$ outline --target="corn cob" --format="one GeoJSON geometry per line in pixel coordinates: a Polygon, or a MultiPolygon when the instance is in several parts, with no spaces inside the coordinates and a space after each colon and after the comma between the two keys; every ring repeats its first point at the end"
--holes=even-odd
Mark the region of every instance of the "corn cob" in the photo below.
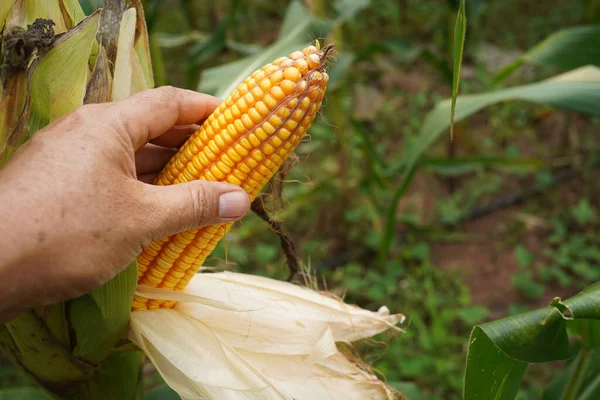
{"type": "MultiPolygon", "coordinates": [[[[320,47],[317,41],[315,46],[311,45],[286,57],[280,58],[252,73],[212,114],[169,162],[154,182],[158,185],[168,185],[191,181],[197,179],[227,182],[243,187],[253,200],[300,142],[310,126],[320,108],[328,81],[325,65],[327,55],[332,46],[320,47]]],[[[192,230],[161,239],[146,246],[138,257],[138,284],[181,291],[200,268],[207,257],[231,227],[232,222],[192,230]]],[[[174,302],[144,298],[135,296],[133,306],[134,310],[165,308],[172,307],[174,302]]]]}

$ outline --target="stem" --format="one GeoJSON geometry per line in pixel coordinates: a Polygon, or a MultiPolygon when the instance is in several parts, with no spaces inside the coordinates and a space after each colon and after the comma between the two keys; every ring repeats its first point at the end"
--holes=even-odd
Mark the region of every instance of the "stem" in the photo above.
{"type": "Polygon", "coordinates": [[[396,222],[397,207],[400,200],[404,194],[408,189],[416,171],[416,165],[402,176],[402,181],[400,187],[395,191],[386,216],[386,225],[384,235],[381,242],[378,255],[378,264],[380,267],[384,264],[388,257],[395,234],[396,222]]]}
{"type": "Polygon", "coordinates": [[[582,348],[576,358],[564,392],[560,400],[576,400],[581,389],[590,358],[591,350],[586,348],[582,348]]]}

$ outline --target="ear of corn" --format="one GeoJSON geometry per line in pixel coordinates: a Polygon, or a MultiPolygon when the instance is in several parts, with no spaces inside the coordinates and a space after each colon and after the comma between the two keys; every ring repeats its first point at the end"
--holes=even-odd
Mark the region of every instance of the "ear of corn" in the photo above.
{"type": "MultiPolygon", "coordinates": [[[[320,108],[328,81],[328,76],[324,69],[327,54],[331,46],[320,49],[317,41],[317,47],[309,46],[286,57],[280,58],[256,71],[243,82],[213,113],[167,165],[155,181],[156,185],[168,185],[191,181],[197,179],[227,182],[243,187],[253,200],[290,155],[306,133],[320,108]]],[[[180,291],[184,288],[231,226],[232,222],[185,232],[157,241],[144,248],[138,259],[138,284],[180,291]]],[[[173,302],[135,297],[133,305],[134,310],[153,309],[173,306],[173,302]]]]}

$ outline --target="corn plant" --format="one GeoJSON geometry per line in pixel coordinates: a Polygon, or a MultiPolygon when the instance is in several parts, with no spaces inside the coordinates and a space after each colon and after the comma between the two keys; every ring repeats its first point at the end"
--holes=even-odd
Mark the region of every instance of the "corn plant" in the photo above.
{"type": "MultiPolygon", "coordinates": [[[[103,14],[97,11],[86,17],[77,0],[29,1],[13,0],[0,4],[0,23],[2,27],[2,62],[0,94],[0,165],[6,162],[18,147],[38,130],[84,104],[117,100],[153,86],[153,80],[143,11],[140,1],[134,0],[128,5],[119,1],[105,1],[103,14]]],[[[7,356],[43,386],[56,395],[65,398],[134,398],[138,388],[142,352],[135,350],[114,350],[125,337],[136,280],[136,267],[134,263],[110,283],[85,296],[63,303],[28,311],[0,328],[2,349],[7,356]]]]}
{"type": "MultiPolygon", "coordinates": [[[[569,359],[569,365],[544,392],[543,399],[582,400],[600,397],[599,365],[597,356],[600,343],[600,283],[596,283],[570,299],[563,300],[557,297],[547,307],[476,326],[473,330],[470,338],[465,372],[464,395],[465,400],[482,399],[514,399],[518,394],[521,381],[529,364],[569,359]]],[[[480,94],[457,96],[456,85],[452,98],[439,103],[426,117],[417,146],[412,148],[403,165],[405,183],[410,180],[422,154],[455,120],[461,120],[488,106],[502,101],[521,100],[543,104],[592,116],[600,116],[600,58],[596,51],[600,29],[592,25],[567,29],[556,33],[529,51],[499,72],[495,79],[495,90],[480,94]],[[540,64],[557,68],[565,72],[540,82],[500,89],[499,87],[511,73],[525,63],[540,64]]],[[[455,55],[455,84],[461,61],[458,51],[455,55]]],[[[466,34],[457,31],[457,37],[466,34]]]]}
{"type": "MultiPolygon", "coordinates": [[[[188,231],[150,244],[134,262],[106,285],[80,298],[23,313],[0,328],[0,346],[9,359],[24,369],[35,381],[58,398],[133,399],[140,396],[142,349],[169,385],[184,398],[253,398],[281,399],[327,397],[334,390],[346,398],[393,399],[401,396],[359,362],[349,359],[336,342],[350,343],[389,329],[405,319],[399,314],[391,315],[385,306],[373,313],[316,292],[285,283],[236,273],[196,274],[205,259],[232,224],[188,231]]],[[[104,0],[103,7],[86,17],[76,0],[15,0],[0,9],[3,24],[2,49],[2,162],[8,161],[15,150],[35,132],[82,105],[122,99],[154,85],[147,30],[141,1],[104,0]]],[[[256,69],[255,63],[273,59],[274,50],[258,57],[242,70],[245,81],[233,79],[228,96],[164,169],[155,184],[170,185],[197,179],[228,182],[242,186],[254,199],[307,132],[320,107],[329,79],[325,69],[332,46],[321,47],[319,41],[256,69]]]]}

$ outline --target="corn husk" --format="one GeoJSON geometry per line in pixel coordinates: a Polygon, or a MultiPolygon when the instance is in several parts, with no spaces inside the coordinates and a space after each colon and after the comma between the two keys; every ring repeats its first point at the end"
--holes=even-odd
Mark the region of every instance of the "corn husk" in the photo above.
{"type": "Polygon", "coordinates": [[[339,343],[348,343],[367,338],[391,328],[405,319],[401,314],[391,315],[384,306],[376,313],[347,304],[336,298],[299,286],[262,277],[228,272],[210,274],[199,274],[194,277],[183,293],[139,286],[135,294],[146,297],[178,301],[174,308],[132,312],[129,338],[141,348],[152,361],[167,383],[185,399],[394,399],[398,395],[359,363],[350,361],[339,349],[339,343]]]}

